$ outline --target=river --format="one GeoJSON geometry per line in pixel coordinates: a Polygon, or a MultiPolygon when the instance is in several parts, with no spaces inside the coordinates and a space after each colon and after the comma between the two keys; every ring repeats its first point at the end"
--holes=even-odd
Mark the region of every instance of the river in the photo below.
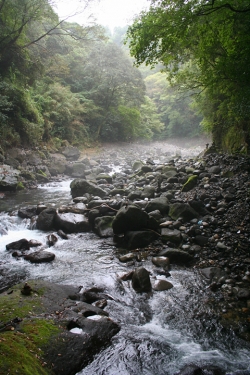
{"type": "MultiPolygon", "coordinates": [[[[0,265],[2,284],[6,273],[20,276],[24,279],[38,278],[59,283],[81,286],[85,289],[95,286],[102,287],[111,297],[106,308],[111,318],[121,324],[121,330],[113,339],[111,345],[95,356],[93,361],[77,375],[170,375],[175,374],[186,365],[217,366],[229,374],[241,370],[250,371],[250,349],[248,344],[236,337],[232,331],[227,331],[220,326],[207,302],[210,293],[200,277],[198,271],[173,266],[169,280],[174,286],[171,290],[139,295],[133,290],[130,281],[120,281],[120,276],[133,268],[118,261],[116,249],[110,239],[100,239],[93,233],[70,234],[68,240],[59,240],[51,250],[56,254],[54,262],[34,265],[22,259],[13,258],[5,249],[6,244],[22,238],[39,240],[45,247],[47,233],[31,228],[29,220],[23,220],[10,213],[21,207],[42,202],[57,205],[70,201],[70,180],[39,186],[36,190],[7,195],[0,203],[1,218],[0,229],[4,233],[0,238],[0,265]]],[[[143,266],[150,271],[152,280],[164,276],[155,276],[154,267],[149,259],[143,259],[143,266]]]]}

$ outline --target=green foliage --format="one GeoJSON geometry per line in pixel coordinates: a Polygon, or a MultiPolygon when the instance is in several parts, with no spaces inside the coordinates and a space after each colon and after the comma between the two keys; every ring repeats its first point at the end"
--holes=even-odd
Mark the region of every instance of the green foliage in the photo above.
{"type": "Polygon", "coordinates": [[[146,76],[145,81],[148,94],[155,104],[161,121],[164,123],[164,129],[160,132],[160,137],[191,137],[199,135],[201,131],[200,122],[202,118],[198,115],[193,107],[193,96],[191,91],[183,93],[179,92],[177,88],[171,87],[166,78],[166,74],[159,72],[146,76]]]}
{"type": "MultiPolygon", "coordinates": [[[[128,30],[128,37],[131,53],[136,59],[137,64],[145,63],[153,66],[159,62],[163,64],[171,82],[183,89],[193,90],[197,98],[197,102],[204,117],[203,122],[207,129],[211,129],[213,134],[216,134],[218,145],[222,146],[224,134],[232,126],[236,127],[244,132],[246,141],[249,141],[250,125],[250,71],[249,67],[250,49],[249,2],[245,0],[239,1],[233,0],[229,2],[224,0],[206,1],[189,0],[184,2],[180,0],[164,0],[156,1],[152,0],[150,10],[142,13],[128,30]]],[[[172,113],[172,122],[176,121],[177,113],[172,113]]]]}

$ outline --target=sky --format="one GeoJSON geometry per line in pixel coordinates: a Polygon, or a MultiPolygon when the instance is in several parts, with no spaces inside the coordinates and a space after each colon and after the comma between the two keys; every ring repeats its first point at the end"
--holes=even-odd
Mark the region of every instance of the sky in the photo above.
{"type": "MultiPolygon", "coordinates": [[[[92,5],[89,10],[85,10],[77,15],[68,19],[69,23],[70,22],[74,21],[80,24],[86,24],[87,15],[91,14],[95,17],[96,22],[104,26],[108,26],[112,31],[115,26],[124,26],[132,23],[132,18],[142,10],[147,8],[149,4],[149,0],[92,0],[92,5]]],[[[58,14],[60,18],[64,18],[70,15],[72,15],[78,11],[80,12],[84,7],[84,1],[78,0],[57,0],[55,9],[58,14]]]]}

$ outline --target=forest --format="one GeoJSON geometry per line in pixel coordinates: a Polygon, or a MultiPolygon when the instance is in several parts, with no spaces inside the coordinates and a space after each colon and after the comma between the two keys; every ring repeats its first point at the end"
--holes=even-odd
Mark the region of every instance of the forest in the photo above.
{"type": "Polygon", "coordinates": [[[0,0],[0,123],[1,151],[15,146],[30,147],[45,145],[58,148],[67,144],[78,146],[88,146],[96,142],[108,142],[163,139],[175,137],[196,137],[205,132],[211,133],[217,148],[246,153],[249,139],[250,91],[249,59],[250,51],[250,8],[247,0],[233,0],[229,3],[223,0],[192,0],[186,1],[152,0],[149,10],[138,15],[131,26],[115,28],[113,32],[97,24],[82,25],[59,18],[50,0],[0,0]]]}

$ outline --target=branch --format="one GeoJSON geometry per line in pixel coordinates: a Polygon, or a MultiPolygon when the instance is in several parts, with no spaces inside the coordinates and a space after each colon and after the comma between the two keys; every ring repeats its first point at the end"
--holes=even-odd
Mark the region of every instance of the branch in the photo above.
{"type": "Polygon", "coordinates": [[[216,0],[212,0],[211,3],[212,4],[206,4],[200,8],[200,9],[197,13],[198,16],[202,16],[211,14],[219,10],[224,9],[228,9],[236,13],[245,13],[250,12],[250,8],[238,9],[234,7],[230,4],[229,3],[223,4],[219,6],[214,6],[216,0]],[[205,8],[206,6],[206,10],[205,8]]]}

